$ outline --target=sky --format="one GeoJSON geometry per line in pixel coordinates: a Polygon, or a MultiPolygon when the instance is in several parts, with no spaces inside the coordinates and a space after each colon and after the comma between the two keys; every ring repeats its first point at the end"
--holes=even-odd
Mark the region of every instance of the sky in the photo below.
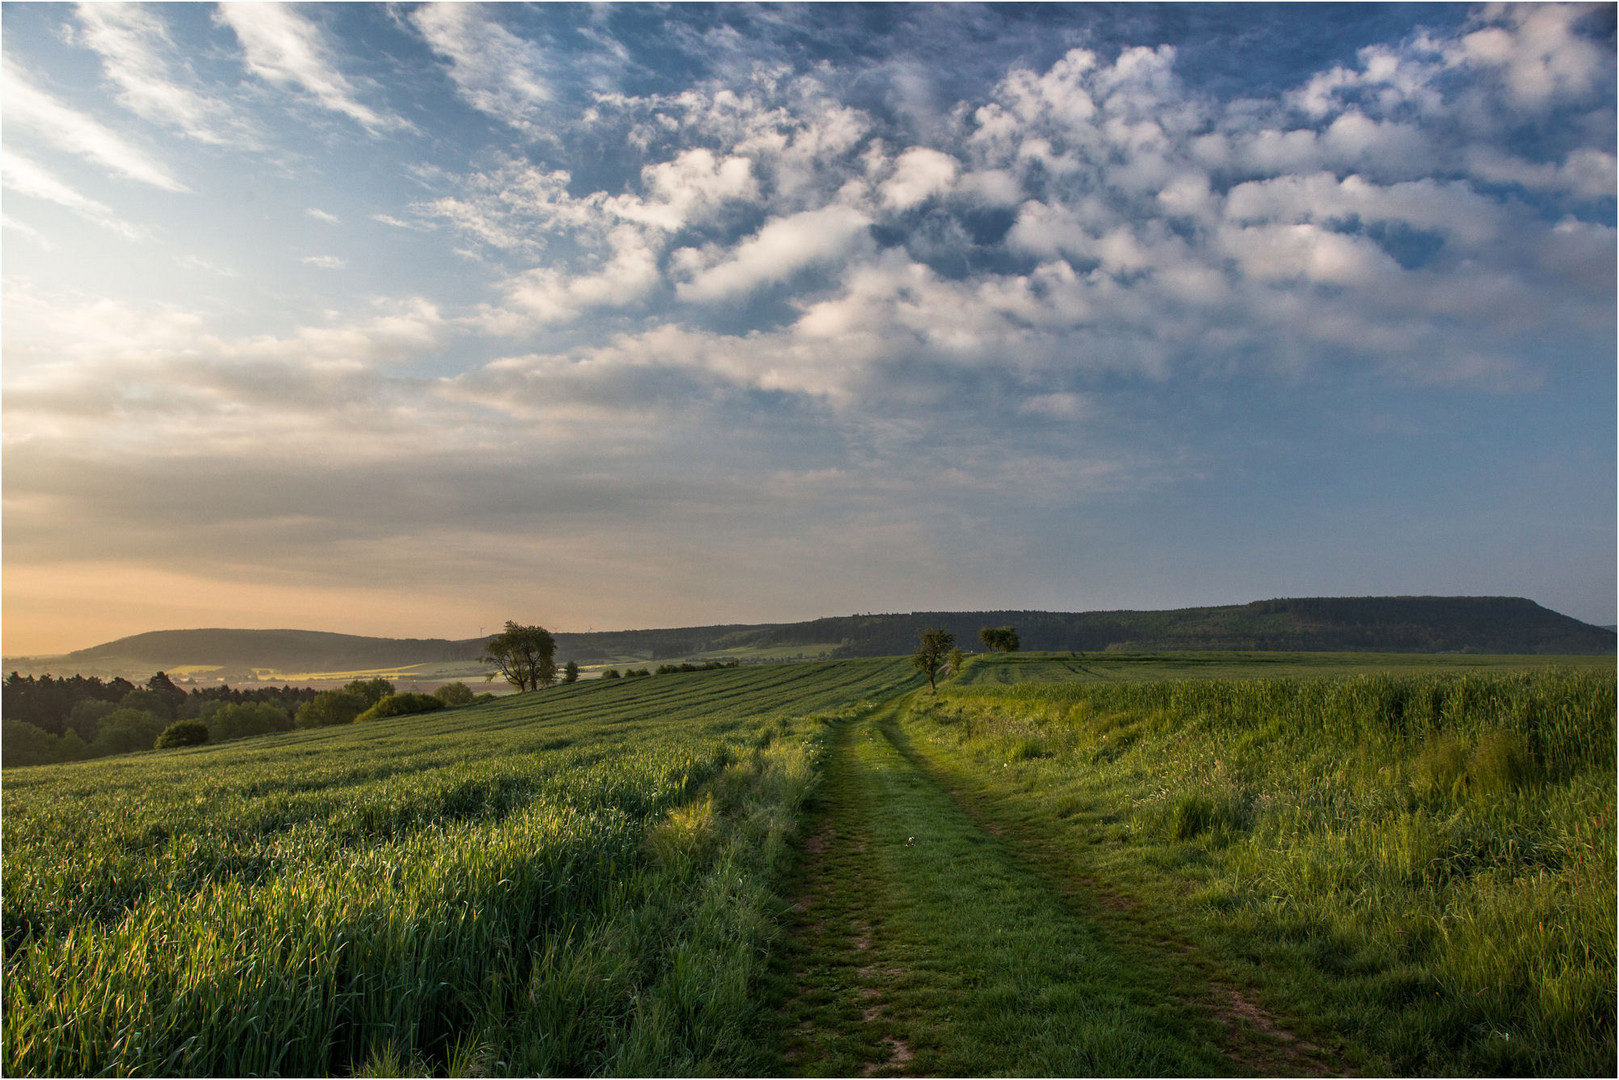
{"type": "Polygon", "coordinates": [[[1615,8],[1543,5],[87,5],[6,3],[2,8],[3,646],[7,655],[60,653],[140,631],[188,627],[289,627],[388,636],[473,637],[513,619],[562,631],[793,620],[868,611],[1163,608],[1321,595],[1522,595],[1588,622],[1616,621],[1615,8]]]}

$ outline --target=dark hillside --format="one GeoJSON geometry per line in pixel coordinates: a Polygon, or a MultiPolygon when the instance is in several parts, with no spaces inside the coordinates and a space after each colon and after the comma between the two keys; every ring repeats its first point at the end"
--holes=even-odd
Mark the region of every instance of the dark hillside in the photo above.
{"type": "Polygon", "coordinates": [[[475,658],[481,647],[479,640],[455,641],[440,639],[391,639],[302,630],[254,630],[200,629],[147,632],[57,657],[61,670],[90,671],[133,664],[137,670],[160,670],[189,666],[214,666],[230,670],[261,668],[288,672],[303,671],[356,670],[475,658]]]}
{"type": "Polygon", "coordinates": [[[843,641],[839,655],[880,655],[909,651],[914,645],[916,626],[939,625],[951,630],[963,646],[977,648],[977,631],[985,625],[1017,626],[1024,649],[1094,651],[1116,648],[1139,650],[1177,650],[1449,652],[1512,654],[1597,654],[1615,651],[1616,634],[1551,611],[1523,598],[1455,597],[1279,598],[1242,605],[1145,612],[1128,611],[1064,613],[1030,611],[930,612],[824,620],[826,639],[843,641]]]}
{"type": "MultiPolygon", "coordinates": [[[[839,657],[895,655],[913,651],[917,629],[930,624],[950,630],[964,649],[978,650],[977,632],[984,626],[1015,625],[1024,650],[1097,652],[1108,649],[1194,651],[1207,650],[1534,654],[1604,654],[1616,651],[1616,633],[1553,612],[1527,599],[1506,597],[1365,597],[1276,599],[1240,605],[1157,611],[1044,612],[1040,611],[923,612],[831,617],[790,624],[730,624],[701,627],[557,634],[558,660],[588,664],[636,654],[654,661],[747,650],[799,646],[833,647],[839,657]]],[[[6,659],[6,666],[36,672],[149,675],[152,671],[208,665],[228,673],[267,669],[279,672],[348,671],[474,660],[482,647],[480,640],[392,639],[295,630],[214,630],[152,631],[58,657],[6,659]]]]}

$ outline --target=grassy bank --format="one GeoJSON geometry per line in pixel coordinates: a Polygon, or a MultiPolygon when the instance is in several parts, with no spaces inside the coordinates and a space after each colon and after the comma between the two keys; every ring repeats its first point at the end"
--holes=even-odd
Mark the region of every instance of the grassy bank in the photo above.
{"type": "Polygon", "coordinates": [[[915,681],[901,661],[695,673],[561,688],[460,710],[266,738],[253,747],[227,745],[6,772],[4,794],[4,1063],[8,1075],[460,1073],[671,1074],[751,1071],[749,989],[775,936],[775,892],[826,727],[807,714],[893,693],[915,681]]]}
{"type": "Polygon", "coordinates": [[[1599,1075],[1615,1060],[1614,682],[1612,669],[1415,675],[1377,674],[1293,679],[1025,682],[1000,685],[982,660],[973,683],[918,698],[904,725],[937,768],[989,796],[1026,830],[1059,841],[1073,872],[1120,897],[1121,919],[1172,930],[1257,991],[1267,1006],[1373,1072],[1414,1073],[1599,1075]]]}

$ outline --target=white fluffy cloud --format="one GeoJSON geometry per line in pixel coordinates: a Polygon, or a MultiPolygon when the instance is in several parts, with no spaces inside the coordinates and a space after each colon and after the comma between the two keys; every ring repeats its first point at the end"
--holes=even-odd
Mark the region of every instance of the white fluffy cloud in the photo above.
{"type": "Polygon", "coordinates": [[[871,222],[866,215],[853,207],[834,205],[773,220],[711,265],[699,269],[690,281],[681,283],[677,290],[681,298],[703,302],[727,299],[785,279],[806,266],[841,258],[859,247],[871,222]]]}

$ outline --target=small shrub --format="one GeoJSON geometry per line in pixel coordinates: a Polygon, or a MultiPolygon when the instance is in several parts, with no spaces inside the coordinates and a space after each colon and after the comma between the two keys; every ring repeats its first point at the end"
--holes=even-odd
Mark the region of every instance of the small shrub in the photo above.
{"type": "Polygon", "coordinates": [[[209,733],[207,724],[198,719],[179,720],[166,728],[157,738],[154,745],[158,749],[191,746],[203,744],[208,740],[209,733]]]}
{"type": "Polygon", "coordinates": [[[619,671],[613,668],[609,668],[601,672],[600,678],[605,680],[610,679],[618,679],[621,677],[619,671]]]}
{"type": "Polygon", "coordinates": [[[472,703],[476,699],[473,692],[464,682],[452,682],[439,687],[433,692],[433,696],[448,706],[460,706],[472,703]]]}
{"type": "Polygon", "coordinates": [[[432,695],[406,692],[390,694],[356,717],[354,722],[361,722],[395,716],[430,712],[445,708],[445,703],[432,695]]]}

